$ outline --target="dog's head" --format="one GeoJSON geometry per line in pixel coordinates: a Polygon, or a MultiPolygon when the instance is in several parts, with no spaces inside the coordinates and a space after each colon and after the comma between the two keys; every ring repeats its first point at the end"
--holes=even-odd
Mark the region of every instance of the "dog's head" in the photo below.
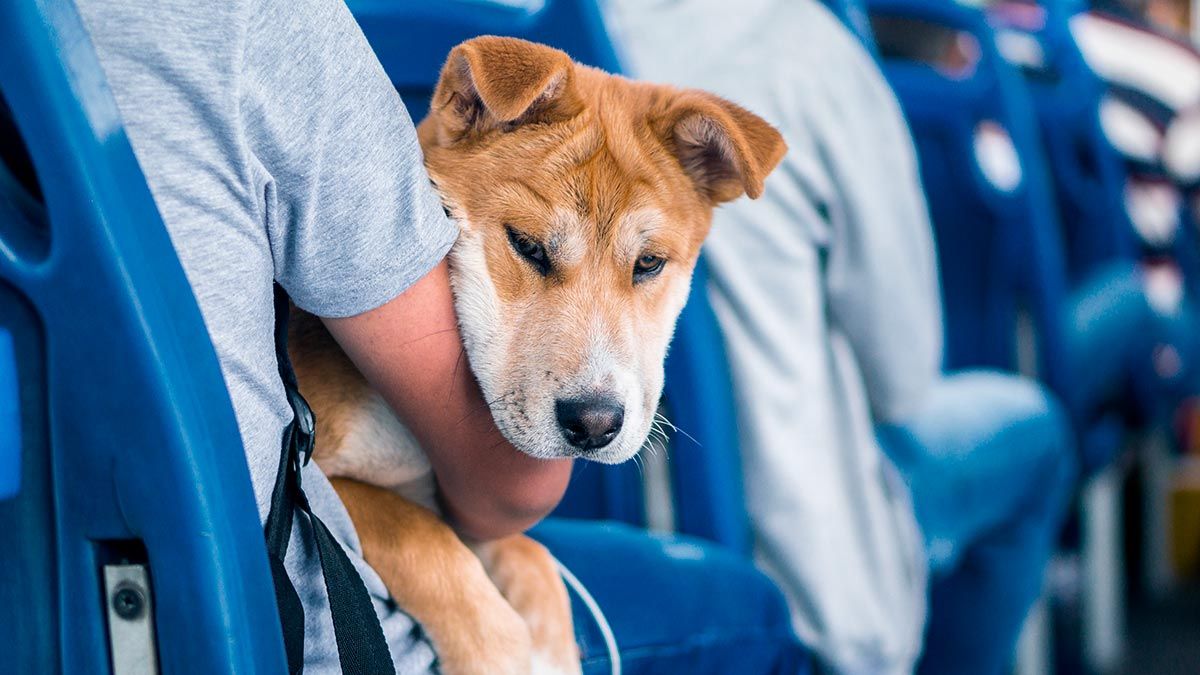
{"type": "Polygon", "coordinates": [[[759,197],[766,176],[784,156],[785,144],[776,130],[752,113],[705,92],[634,82],[577,64],[561,51],[516,39],[481,36],[452,50],[419,133],[429,171],[462,231],[451,255],[452,283],[467,356],[499,428],[516,447],[533,457],[582,457],[606,463],[622,462],[636,454],[648,435],[662,390],[664,358],[676,319],[687,298],[690,278],[716,205],[742,196],[759,197]]]}

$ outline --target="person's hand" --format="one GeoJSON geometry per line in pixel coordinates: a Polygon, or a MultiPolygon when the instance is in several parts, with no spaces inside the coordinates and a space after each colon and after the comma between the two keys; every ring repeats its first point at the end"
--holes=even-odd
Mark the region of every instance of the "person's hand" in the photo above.
{"type": "Polygon", "coordinates": [[[403,294],[380,307],[353,317],[324,320],[331,333],[372,385],[388,401],[428,455],[436,475],[445,516],[465,537],[488,541],[526,530],[550,512],[559,502],[570,478],[571,460],[537,460],[516,450],[499,432],[467,363],[452,301],[447,265],[445,260],[403,294]]]}

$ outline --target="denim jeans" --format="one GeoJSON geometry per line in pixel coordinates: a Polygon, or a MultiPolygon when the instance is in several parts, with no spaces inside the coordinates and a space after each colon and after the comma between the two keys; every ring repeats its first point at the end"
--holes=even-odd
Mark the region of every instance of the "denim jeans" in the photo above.
{"type": "Polygon", "coordinates": [[[1070,419],[1055,398],[1034,382],[1014,376],[978,371],[945,376],[917,415],[904,424],[881,427],[878,432],[882,445],[910,487],[916,517],[924,535],[930,568],[930,604],[924,651],[917,671],[922,675],[999,675],[1009,668],[1017,638],[1027,612],[1040,593],[1045,566],[1051,555],[1077,479],[1077,460],[1073,447],[1070,419]]]}
{"type": "MultiPolygon", "coordinates": [[[[1144,417],[1152,421],[1165,421],[1183,399],[1200,393],[1200,322],[1190,298],[1183,297],[1177,308],[1156,308],[1149,298],[1147,276],[1133,264],[1118,263],[1099,271],[1072,293],[1068,303],[1064,337],[1071,382],[1067,400],[1078,429],[1086,429],[1110,409],[1129,404],[1144,417]],[[1162,359],[1164,348],[1171,351],[1173,358],[1162,359]]],[[[1114,447],[1086,447],[1081,447],[1083,472],[1089,475],[1104,468],[1113,458],[1114,447]]]]}
{"type": "Polygon", "coordinates": [[[578,641],[586,675],[607,675],[613,671],[603,627],[610,627],[620,658],[622,675],[728,675],[795,675],[809,672],[807,655],[792,632],[788,610],[781,592],[749,562],[721,548],[687,537],[654,535],[620,524],[548,519],[529,534],[545,544],[593,598],[603,617],[595,616],[582,595],[572,586],[572,597],[578,641]]]}

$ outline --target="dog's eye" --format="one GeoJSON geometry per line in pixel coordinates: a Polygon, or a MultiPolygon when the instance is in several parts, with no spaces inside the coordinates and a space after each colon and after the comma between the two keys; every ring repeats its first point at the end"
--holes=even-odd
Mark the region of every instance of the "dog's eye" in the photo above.
{"type": "Polygon", "coordinates": [[[519,232],[512,227],[506,226],[509,242],[515,251],[528,262],[543,276],[548,275],[551,270],[551,264],[545,249],[541,244],[529,236],[519,232]]]}
{"type": "Polygon", "coordinates": [[[644,254],[635,261],[634,272],[634,282],[643,280],[658,274],[664,266],[666,261],[663,257],[651,254],[644,254]]]}

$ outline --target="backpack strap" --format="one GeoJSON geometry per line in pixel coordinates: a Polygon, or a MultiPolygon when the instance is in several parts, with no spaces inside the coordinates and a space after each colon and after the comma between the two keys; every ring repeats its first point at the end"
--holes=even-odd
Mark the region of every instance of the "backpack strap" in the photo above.
{"type": "Polygon", "coordinates": [[[294,516],[297,510],[307,519],[318,553],[328,595],[342,673],[349,675],[395,675],[394,664],[367,589],[345,552],[322,521],[313,513],[301,485],[300,468],[311,459],[315,437],[315,417],[300,391],[287,349],[288,296],[277,283],[274,288],[275,314],[275,346],[279,370],[293,413],[293,420],[284,431],[281,458],[265,528],[268,554],[282,627],[289,672],[295,675],[303,672],[304,640],[304,612],[302,604],[284,566],[294,516]]]}

